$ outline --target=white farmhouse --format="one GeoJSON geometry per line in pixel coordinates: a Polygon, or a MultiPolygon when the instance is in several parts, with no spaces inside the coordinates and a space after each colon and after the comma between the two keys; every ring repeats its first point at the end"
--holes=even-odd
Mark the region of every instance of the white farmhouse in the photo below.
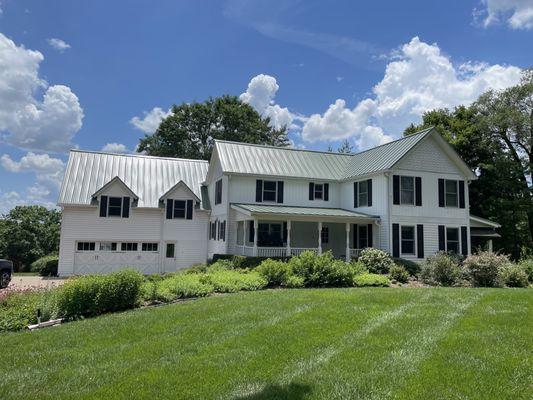
{"type": "Polygon", "coordinates": [[[268,257],[294,255],[306,250],[321,252],[331,250],[335,257],[350,259],[367,247],[378,247],[397,257],[418,261],[440,250],[451,251],[465,255],[471,253],[471,235],[488,238],[494,237],[498,224],[469,215],[468,182],[477,178],[435,129],[427,129],[411,136],[353,155],[340,154],[221,141],[216,141],[210,162],[170,158],[78,151],[71,151],[58,203],[62,210],[59,275],[66,275],[109,272],[126,267],[135,268],[147,274],[168,272],[206,261],[218,253],[268,257]]]}

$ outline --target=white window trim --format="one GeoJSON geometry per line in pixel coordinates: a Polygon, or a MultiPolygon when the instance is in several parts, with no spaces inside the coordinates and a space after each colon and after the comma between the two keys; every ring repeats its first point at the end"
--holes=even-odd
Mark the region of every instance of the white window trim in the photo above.
{"type": "Polygon", "coordinates": [[[102,241],[98,242],[98,251],[105,252],[118,252],[119,244],[118,242],[114,241],[102,241]],[[102,245],[105,244],[110,244],[112,247],[112,243],[115,243],[116,247],[115,246],[115,250],[109,249],[110,250],[104,249],[102,249],[102,245]]]}
{"type": "Polygon", "coordinates": [[[316,183],[314,184],[314,188],[313,199],[316,200],[324,200],[324,184],[322,183],[316,183]],[[321,197],[317,197],[316,195],[317,193],[317,187],[320,186],[321,188],[320,192],[319,190],[320,196],[321,197]]]}
{"type": "Polygon", "coordinates": [[[400,256],[415,256],[418,254],[417,243],[417,229],[416,225],[409,225],[405,224],[407,225],[400,225],[400,241],[399,245],[400,249],[400,256]],[[413,228],[413,253],[404,253],[402,250],[402,243],[403,239],[402,234],[402,228],[405,227],[413,228]]]}
{"type": "Polygon", "coordinates": [[[75,250],[75,252],[96,252],[97,246],[96,247],[97,242],[96,241],[86,240],[82,240],[80,241],[76,241],[75,250]],[[78,244],[81,243],[95,243],[94,250],[79,250],[78,248],[78,244]]]}
{"type": "Polygon", "coordinates": [[[122,218],[124,207],[124,197],[116,196],[108,196],[107,203],[107,212],[106,217],[111,218],[122,218]],[[121,200],[120,211],[120,215],[110,215],[110,207],[111,199],[113,198],[117,198],[121,200]]]}
{"type": "Polygon", "coordinates": [[[148,253],[158,253],[159,251],[159,243],[157,242],[141,242],[141,252],[148,253]],[[157,245],[157,250],[143,250],[143,246],[144,244],[149,245],[157,245]]]}
{"type": "Polygon", "coordinates": [[[415,206],[416,202],[416,181],[415,176],[405,175],[400,175],[399,184],[399,189],[400,205],[407,206],[415,206]],[[402,200],[402,178],[408,178],[412,179],[413,183],[413,202],[411,203],[403,203],[402,200]]]}
{"type": "MultiPolygon", "coordinates": [[[[269,181],[265,180],[263,181],[262,190],[262,202],[277,203],[278,193],[278,181],[269,181]],[[275,193],[274,200],[265,200],[265,196],[264,195],[266,190],[265,187],[266,182],[274,182],[275,186],[274,193],[275,193]]],[[[268,190],[269,193],[273,191],[269,190],[268,190]]]]}
{"type": "Polygon", "coordinates": [[[445,179],[444,182],[444,199],[445,207],[455,208],[459,208],[459,182],[458,180],[450,179],[445,179]],[[447,192],[447,182],[453,182],[455,183],[456,193],[455,191],[456,199],[456,203],[453,205],[448,205],[447,198],[447,194],[452,192],[447,192]]]}
{"type": "Polygon", "coordinates": [[[358,190],[357,197],[358,195],[357,201],[358,207],[368,207],[369,199],[368,180],[358,181],[358,190]],[[366,195],[366,203],[364,204],[361,203],[361,193],[365,193],[366,195]],[[364,181],[366,185],[366,191],[364,192],[361,191],[361,185],[364,181]]]}
{"type": "Polygon", "coordinates": [[[459,226],[451,226],[445,225],[444,234],[445,232],[445,246],[446,252],[449,252],[448,245],[448,229],[456,229],[458,234],[458,241],[457,239],[458,246],[458,250],[457,255],[461,255],[462,246],[461,227],[459,226]]]}
{"type": "Polygon", "coordinates": [[[187,215],[187,200],[179,199],[173,199],[172,210],[172,219],[186,219],[187,215]],[[185,216],[181,217],[175,215],[176,208],[175,206],[177,201],[182,202],[184,202],[184,215],[185,216]]]}
{"type": "Polygon", "coordinates": [[[215,199],[215,205],[217,205],[222,204],[223,190],[223,182],[222,177],[215,182],[215,191],[214,195],[215,199]],[[220,186],[220,201],[217,201],[217,188],[219,184],[220,186]]]}

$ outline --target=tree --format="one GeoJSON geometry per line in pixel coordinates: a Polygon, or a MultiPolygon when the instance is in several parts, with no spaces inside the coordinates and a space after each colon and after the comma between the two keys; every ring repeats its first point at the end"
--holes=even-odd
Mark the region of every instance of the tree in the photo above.
{"type": "Polygon", "coordinates": [[[140,140],[138,151],[150,155],[210,160],[214,139],[279,146],[288,146],[286,127],[276,129],[270,126],[270,119],[261,117],[251,106],[234,96],[225,95],[217,98],[210,98],[202,103],[194,102],[189,104],[183,103],[178,106],[174,105],[171,114],[162,121],[156,132],[152,135],[147,135],[140,140]]]}
{"type": "Polygon", "coordinates": [[[352,154],[353,152],[353,146],[349,143],[348,139],[344,139],[344,140],[339,148],[337,149],[338,153],[347,154],[352,154]]]}
{"type": "Polygon", "coordinates": [[[59,247],[61,212],[54,210],[49,210],[41,206],[17,206],[0,219],[0,258],[5,258],[13,260],[16,270],[21,270],[29,267],[32,262],[41,257],[58,251],[59,247]]]}
{"type": "Polygon", "coordinates": [[[502,237],[497,244],[501,250],[511,254],[515,258],[519,257],[524,248],[531,248],[533,240],[533,202],[531,180],[532,163],[533,79],[532,71],[525,71],[520,84],[500,92],[490,91],[484,94],[470,107],[460,106],[452,110],[445,109],[429,111],[423,115],[423,121],[419,126],[411,125],[405,131],[406,135],[433,125],[439,132],[456,150],[463,159],[478,174],[478,179],[470,184],[470,204],[472,214],[496,220],[503,226],[500,230],[502,237]]]}

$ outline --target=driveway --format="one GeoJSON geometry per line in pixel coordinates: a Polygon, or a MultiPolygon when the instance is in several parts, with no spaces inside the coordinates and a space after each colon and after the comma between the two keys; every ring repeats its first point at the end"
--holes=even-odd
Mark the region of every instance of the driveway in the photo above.
{"type": "Polygon", "coordinates": [[[66,280],[65,278],[51,277],[29,276],[20,276],[14,275],[8,287],[10,289],[16,289],[18,290],[32,288],[49,288],[63,284],[66,280]]]}

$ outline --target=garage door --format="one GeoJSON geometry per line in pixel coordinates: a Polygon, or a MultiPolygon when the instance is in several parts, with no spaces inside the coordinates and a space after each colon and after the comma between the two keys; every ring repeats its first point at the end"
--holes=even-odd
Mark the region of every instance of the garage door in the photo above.
{"type": "Polygon", "coordinates": [[[74,259],[74,274],[80,275],[85,274],[104,274],[127,268],[135,269],[144,274],[157,274],[159,271],[159,254],[154,252],[118,252],[96,251],[90,252],[76,252],[74,259]]]}

